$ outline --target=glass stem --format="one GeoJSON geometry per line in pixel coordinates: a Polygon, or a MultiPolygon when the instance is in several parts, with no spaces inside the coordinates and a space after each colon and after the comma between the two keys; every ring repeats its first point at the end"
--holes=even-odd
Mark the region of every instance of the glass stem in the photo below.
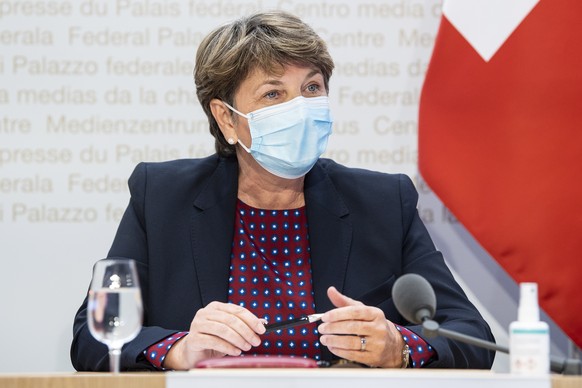
{"type": "Polygon", "coordinates": [[[111,372],[117,375],[120,371],[120,361],[121,349],[110,349],[109,351],[110,371],[111,372]]]}

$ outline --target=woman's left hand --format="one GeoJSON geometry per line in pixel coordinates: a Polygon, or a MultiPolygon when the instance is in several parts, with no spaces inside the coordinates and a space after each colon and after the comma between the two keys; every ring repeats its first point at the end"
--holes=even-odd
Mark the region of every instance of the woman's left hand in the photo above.
{"type": "Polygon", "coordinates": [[[332,353],[341,358],[375,367],[398,368],[402,366],[402,350],[405,344],[401,335],[392,323],[385,318],[383,311],[375,307],[367,306],[342,294],[333,287],[329,287],[327,294],[330,300],[336,308],[325,313],[322,317],[322,322],[317,329],[321,335],[320,340],[332,353]]]}

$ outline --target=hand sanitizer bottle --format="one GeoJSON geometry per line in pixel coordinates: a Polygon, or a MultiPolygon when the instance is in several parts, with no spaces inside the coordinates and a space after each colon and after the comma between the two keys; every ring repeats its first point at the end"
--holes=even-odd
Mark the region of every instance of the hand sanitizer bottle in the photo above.
{"type": "Polygon", "coordinates": [[[520,283],[520,297],[518,311],[518,320],[510,324],[509,332],[510,372],[516,374],[537,375],[548,374],[550,365],[549,356],[549,328],[547,323],[540,321],[540,316],[538,304],[538,294],[537,283],[520,283]]]}

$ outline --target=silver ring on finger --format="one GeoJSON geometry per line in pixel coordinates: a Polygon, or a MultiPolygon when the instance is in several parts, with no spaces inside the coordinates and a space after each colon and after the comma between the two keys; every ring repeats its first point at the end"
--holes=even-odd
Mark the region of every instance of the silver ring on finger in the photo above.
{"type": "Polygon", "coordinates": [[[360,351],[363,352],[366,350],[367,341],[365,337],[361,336],[360,337],[360,351]]]}

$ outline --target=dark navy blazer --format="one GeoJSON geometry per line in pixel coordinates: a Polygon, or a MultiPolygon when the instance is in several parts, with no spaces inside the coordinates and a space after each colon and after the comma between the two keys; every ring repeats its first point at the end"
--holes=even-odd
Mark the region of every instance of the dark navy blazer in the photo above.
{"type": "MultiPolygon", "coordinates": [[[[144,349],[177,331],[188,330],[196,311],[214,301],[226,302],[238,183],[238,166],[236,158],[224,158],[215,155],[202,159],[138,164],[129,181],[131,199],[120,225],[108,256],[126,257],[137,260],[144,304],[144,328],[136,339],[124,347],[121,358],[121,370],[154,368],[141,356],[144,349]]],[[[420,327],[408,324],[397,312],[391,298],[391,288],[396,278],[405,273],[417,273],[428,279],[435,290],[438,304],[435,319],[445,328],[492,341],[493,337],[487,324],[454,280],[441,255],[435,248],[416,210],[418,195],[410,179],[406,175],[382,173],[344,167],[328,159],[321,159],[306,176],[304,189],[310,240],[312,273],[316,311],[323,312],[333,308],[326,295],[327,288],[332,285],[346,295],[383,310],[387,318],[420,334],[420,327]]],[[[108,370],[107,349],[92,338],[86,324],[86,299],[75,318],[71,358],[76,370],[108,370]]],[[[491,352],[441,338],[433,338],[428,341],[438,353],[438,360],[431,363],[430,367],[490,368],[494,356],[491,352]]],[[[323,346],[322,359],[332,359],[332,354],[323,346]]]]}

